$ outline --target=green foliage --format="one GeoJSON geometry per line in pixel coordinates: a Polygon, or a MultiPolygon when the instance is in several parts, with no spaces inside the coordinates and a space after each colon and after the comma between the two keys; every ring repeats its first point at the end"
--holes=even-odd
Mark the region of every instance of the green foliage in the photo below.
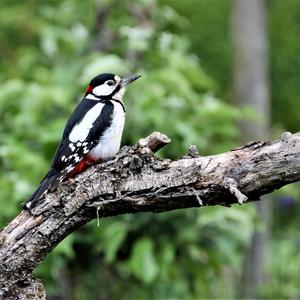
{"type": "Polygon", "coordinates": [[[153,282],[156,278],[158,273],[158,267],[157,262],[155,258],[153,249],[154,245],[152,240],[148,238],[140,238],[134,245],[131,256],[129,260],[129,270],[139,279],[146,284],[153,282]]]}
{"type": "Polygon", "coordinates": [[[268,285],[261,288],[261,294],[266,298],[273,298],[275,294],[277,297],[283,299],[297,299],[300,297],[299,288],[299,272],[300,258],[298,253],[299,251],[299,247],[298,236],[294,236],[295,240],[293,241],[283,236],[277,237],[277,239],[273,241],[272,248],[276,249],[276,258],[270,261],[270,274],[271,274],[268,285]]]}
{"type": "Polygon", "coordinates": [[[279,0],[272,0],[269,6],[270,12],[272,16],[269,21],[270,25],[271,59],[271,69],[272,89],[273,101],[275,109],[273,111],[273,119],[283,127],[293,131],[299,131],[299,125],[300,119],[297,108],[299,104],[300,84],[299,74],[300,62],[299,54],[300,46],[297,40],[300,33],[299,24],[300,11],[299,9],[300,5],[299,1],[289,0],[283,2],[279,0]]]}
{"type": "Polygon", "coordinates": [[[232,0],[190,0],[186,1],[178,0],[161,0],[159,1],[171,6],[181,15],[184,20],[179,23],[180,27],[175,29],[175,31],[185,36],[190,43],[192,51],[201,58],[201,62],[210,75],[214,77],[217,83],[216,90],[217,95],[221,95],[230,98],[231,80],[231,64],[232,52],[230,40],[231,40],[230,25],[230,12],[232,0]]]}

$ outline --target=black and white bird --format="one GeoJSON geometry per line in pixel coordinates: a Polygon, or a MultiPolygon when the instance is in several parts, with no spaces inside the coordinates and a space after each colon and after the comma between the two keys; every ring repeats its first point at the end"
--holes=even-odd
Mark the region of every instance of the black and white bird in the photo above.
{"type": "Polygon", "coordinates": [[[90,83],[86,91],[85,97],[81,101],[69,119],[65,127],[61,141],[56,151],[50,168],[45,176],[36,190],[23,206],[24,209],[32,209],[38,202],[48,191],[52,191],[57,187],[59,183],[72,177],[84,171],[87,167],[108,159],[116,155],[119,150],[125,121],[126,110],[122,99],[127,85],[138,79],[141,75],[122,78],[117,75],[109,73],[104,73],[94,78],[90,83]]]}

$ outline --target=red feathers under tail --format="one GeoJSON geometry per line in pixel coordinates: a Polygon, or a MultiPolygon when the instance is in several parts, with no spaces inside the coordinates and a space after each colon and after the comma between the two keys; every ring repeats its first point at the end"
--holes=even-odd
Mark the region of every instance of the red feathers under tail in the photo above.
{"type": "Polygon", "coordinates": [[[67,179],[74,177],[78,174],[81,173],[87,169],[88,167],[97,163],[97,161],[96,161],[88,155],[84,157],[75,167],[66,177],[65,180],[69,180],[67,179]]]}

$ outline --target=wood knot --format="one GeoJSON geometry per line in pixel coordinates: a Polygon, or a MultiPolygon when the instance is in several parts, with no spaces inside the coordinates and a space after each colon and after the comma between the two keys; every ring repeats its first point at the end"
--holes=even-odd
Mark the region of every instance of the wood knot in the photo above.
{"type": "Polygon", "coordinates": [[[117,156],[122,157],[126,156],[126,155],[134,153],[133,152],[133,151],[132,147],[127,146],[123,146],[120,150],[117,156]]]}
{"type": "Polygon", "coordinates": [[[290,132],[283,132],[281,136],[281,141],[286,141],[292,137],[292,133],[290,132]]]}
{"type": "Polygon", "coordinates": [[[133,170],[139,170],[141,169],[143,165],[143,161],[142,160],[139,156],[135,155],[133,155],[130,163],[130,168],[133,170]]]}
{"type": "Polygon", "coordinates": [[[190,145],[189,149],[188,150],[188,156],[192,157],[193,158],[199,157],[199,153],[198,149],[196,145],[190,145]]]}
{"type": "Polygon", "coordinates": [[[170,164],[171,161],[169,159],[166,159],[162,160],[157,160],[153,162],[151,166],[153,170],[159,171],[160,170],[164,170],[168,168],[170,164]]]}
{"type": "Polygon", "coordinates": [[[124,166],[128,165],[131,161],[131,158],[128,156],[124,157],[124,159],[122,161],[122,162],[124,166]]]}
{"type": "Polygon", "coordinates": [[[0,247],[4,244],[5,240],[5,236],[2,234],[0,234],[0,247]]]}

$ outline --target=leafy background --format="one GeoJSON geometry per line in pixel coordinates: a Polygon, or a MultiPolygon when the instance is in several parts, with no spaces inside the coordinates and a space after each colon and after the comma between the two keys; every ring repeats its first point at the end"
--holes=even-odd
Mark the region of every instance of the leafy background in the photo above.
{"type": "MultiPolygon", "coordinates": [[[[83,95],[84,89],[93,75],[107,71],[121,74],[140,73],[144,76],[128,89],[125,99],[128,111],[123,143],[129,145],[154,130],[165,132],[172,140],[172,144],[163,150],[160,155],[176,158],[185,154],[189,144],[196,144],[202,154],[214,154],[230,149],[238,144],[239,129],[236,124],[239,119],[251,117],[251,112],[239,109],[231,102],[232,68],[232,56],[230,28],[231,1],[225,0],[159,0],[124,0],[84,1],[78,0],[42,1],[0,0],[0,121],[0,225],[3,226],[21,210],[19,205],[30,195],[48,168],[67,118],[83,95]]],[[[67,237],[48,257],[34,273],[45,281],[49,299],[169,299],[232,298],[240,296],[244,255],[254,229],[261,225],[251,204],[241,207],[235,206],[229,209],[222,207],[183,210],[159,214],[145,213],[102,219],[99,228],[94,221],[67,237]]],[[[300,118],[298,111],[300,88],[299,24],[300,2],[293,0],[268,0],[272,110],[272,137],[278,137],[281,130],[297,131],[300,118]]],[[[274,212],[267,284],[259,291],[261,297],[300,298],[299,269],[300,264],[298,227],[299,189],[295,184],[274,195],[274,212]]]]}

